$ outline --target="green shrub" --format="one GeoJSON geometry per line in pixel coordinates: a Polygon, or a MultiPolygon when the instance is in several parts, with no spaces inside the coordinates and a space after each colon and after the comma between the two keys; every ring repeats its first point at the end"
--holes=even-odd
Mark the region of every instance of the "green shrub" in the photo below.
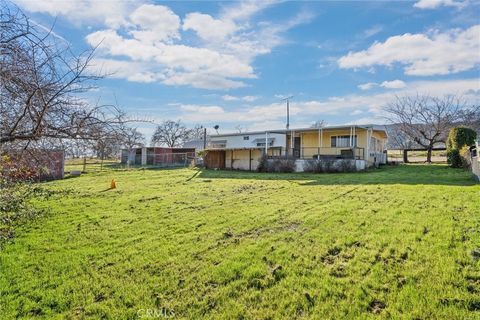
{"type": "Polygon", "coordinates": [[[316,173],[323,173],[346,172],[355,172],[356,170],[354,161],[346,159],[340,160],[309,160],[305,161],[303,167],[305,172],[316,173]]]}
{"type": "Polygon", "coordinates": [[[465,169],[467,170],[471,170],[472,160],[469,146],[465,146],[460,150],[459,154],[461,162],[461,166],[465,169]]]}
{"type": "Polygon", "coordinates": [[[304,172],[315,173],[321,173],[322,171],[322,162],[318,160],[306,160],[303,165],[304,172]]]}
{"type": "Polygon", "coordinates": [[[463,147],[473,145],[477,136],[475,131],[469,128],[463,127],[457,127],[451,129],[448,136],[447,141],[447,160],[450,165],[457,168],[463,167],[462,159],[460,151],[463,147]]]}
{"type": "Polygon", "coordinates": [[[288,159],[290,158],[283,159],[279,158],[266,162],[268,163],[267,168],[268,168],[268,172],[289,173],[294,172],[296,167],[296,164],[294,159],[288,159]]]}
{"type": "Polygon", "coordinates": [[[339,161],[337,168],[338,172],[355,172],[356,170],[355,162],[351,160],[345,159],[339,161]]]}
{"type": "Polygon", "coordinates": [[[34,197],[48,197],[50,192],[40,187],[27,183],[11,183],[7,185],[3,184],[0,188],[0,247],[7,241],[13,237],[16,226],[44,214],[46,212],[41,209],[37,209],[30,204],[30,200],[34,197]]]}
{"type": "Polygon", "coordinates": [[[260,159],[257,167],[257,171],[260,172],[268,172],[268,159],[266,155],[263,155],[260,159]]]}
{"type": "Polygon", "coordinates": [[[447,156],[447,162],[452,166],[450,167],[458,168],[462,167],[462,160],[460,155],[460,151],[457,149],[452,149],[448,151],[447,156]]]}
{"type": "Polygon", "coordinates": [[[295,171],[296,166],[295,159],[289,158],[277,158],[270,161],[264,154],[260,159],[257,168],[257,172],[265,172],[286,173],[290,173],[295,171]]]}

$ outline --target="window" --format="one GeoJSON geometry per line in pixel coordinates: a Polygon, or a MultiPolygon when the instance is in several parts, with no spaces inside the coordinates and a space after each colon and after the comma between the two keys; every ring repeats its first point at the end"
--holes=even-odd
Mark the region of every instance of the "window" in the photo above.
{"type": "Polygon", "coordinates": [[[382,142],[378,139],[374,137],[371,137],[370,144],[370,150],[374,151],[375,152],[382,152],[383,150],[382,142]]]}
{"type": "MultiPolygon", "coordinates": [[[[256,146],[259,147],[265,147],[265,142],[257,142],[256,146]]],[[[273,146],[273,141],[269,141],[268,144],[268,146],[273,146]]]]}
{"type": "Polygon", "coordinates": [[[245,136],[244,135],[243,140],[249,140],[249,136],[245,136]]]}
{"type": "MultiPolygon", "coordinates": [[[[331,136],[331,147],[350,147],[350,136],[348,135],[345,135],[341,136],[331,136]]],[[[353,146],[357,146],[357,135],[353,136],[353,146]]]]}
{"type": "Polygon", "coordinates": [[[211,141],[210,145],[211,145],[212,148],[225,148],[226,146],[227,141],[225,140],[218,140],[216,141],[211,141]]]}
{"type": "MultiPolygon", "coordinates": [[[[265,147],[265,142],[267,141],[263,138],[258,138],[253,141],[254,145],[255,143],[257,147],[265,147]]],[[[268,138],[268,146],[273,146],[275,138],[268,138]]]]}

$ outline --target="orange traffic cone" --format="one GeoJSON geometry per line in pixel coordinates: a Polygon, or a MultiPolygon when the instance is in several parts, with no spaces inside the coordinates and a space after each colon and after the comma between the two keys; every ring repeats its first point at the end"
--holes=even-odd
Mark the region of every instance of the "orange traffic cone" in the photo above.
{"type": "Polygon", "coordinates": [[[110,188],[113,189],[117,188],[116,187],[116,183],[115,179],[112,179],[110,188]]]}

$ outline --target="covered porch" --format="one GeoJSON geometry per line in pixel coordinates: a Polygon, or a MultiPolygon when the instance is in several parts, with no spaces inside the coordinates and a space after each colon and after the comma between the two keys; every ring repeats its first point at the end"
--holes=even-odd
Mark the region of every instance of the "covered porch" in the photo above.
{"type": "Polygon", "coordinates": [[[340,159],[367,160],[368,154],[369,142],[374,133],[366,129],[354,126],[344,127],[322,129],[324,128],[313,128],[309,129],[293,130],[286,132],[286,145],[272,154],[268,150],[268,144],[265,145],[265,152],[270,158],[281,157],[310,160],[331,160],[340,159]]]}

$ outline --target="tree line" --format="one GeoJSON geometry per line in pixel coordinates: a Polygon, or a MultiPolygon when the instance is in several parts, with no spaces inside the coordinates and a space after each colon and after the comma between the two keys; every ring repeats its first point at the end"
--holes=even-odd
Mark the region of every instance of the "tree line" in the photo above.
{"type": "MultiPolygon", "coordinates": [[[[89,68],[95,51],[95,47],[75,55],[67,43],[57,41],[53,33],[37,27],[20,9],[6,2],[0,2],[0,152],[11,149],[20,150],[61,148],[69,151],[72,157],[88,151],[102,158],[118,154],[119,148],[124,147],[130,149],[145,145],[145,135],[131,125],[139,119],[130,119],[117,105],[93,104],[81,97],[95,88],[96,81],[103,79],[104,75],[93,74],[89,68]]],[[[410,148],[414,146],[421,146],[427,150],[427,161],[431,161],[432,150],[437,143],[445,143],[448,132],[452,127],[464,125],[480,132],[480,111],[479,104],[469,104],[457,96],[433,97],[419,94],[415,96],[398,97],[384,108],[385,117],[391,125],[393,132],[389,138],[400,148],[410,148]]],[[[198,125],[188,129],[181,121],[166,120],[156,127],[151,140],[152,145],[161,145],[171,147],[182,146],[185,141],[196,139],[203,139],[205,127],[198,125]]],[[[321,127],[326,123],[319,120],[314,126],[321,127]]],[[[213,128],[218,134],[218,125],[213,128]]],[[[238,132],[242,132],[243,128],[237,127],[238,132]]]]}
{"type": "Polygon", "coordinates": [[[389,135],[390,145],[399,149],[409,149],[417,147],[424,148],[427,152],[427,162],[431,162],[432,152],[435,146],[439,144],[445,145],[450,130],[455,127],[468,127],[480,133],[480,104],[469,103],[460,97],[453,95],[447,95],[443,97],[436,97],[418,94],[414,96],[408,96],[398,97],[384,108],[386,115],[385,117],[390,124],[391,131],[389,135]]]}

